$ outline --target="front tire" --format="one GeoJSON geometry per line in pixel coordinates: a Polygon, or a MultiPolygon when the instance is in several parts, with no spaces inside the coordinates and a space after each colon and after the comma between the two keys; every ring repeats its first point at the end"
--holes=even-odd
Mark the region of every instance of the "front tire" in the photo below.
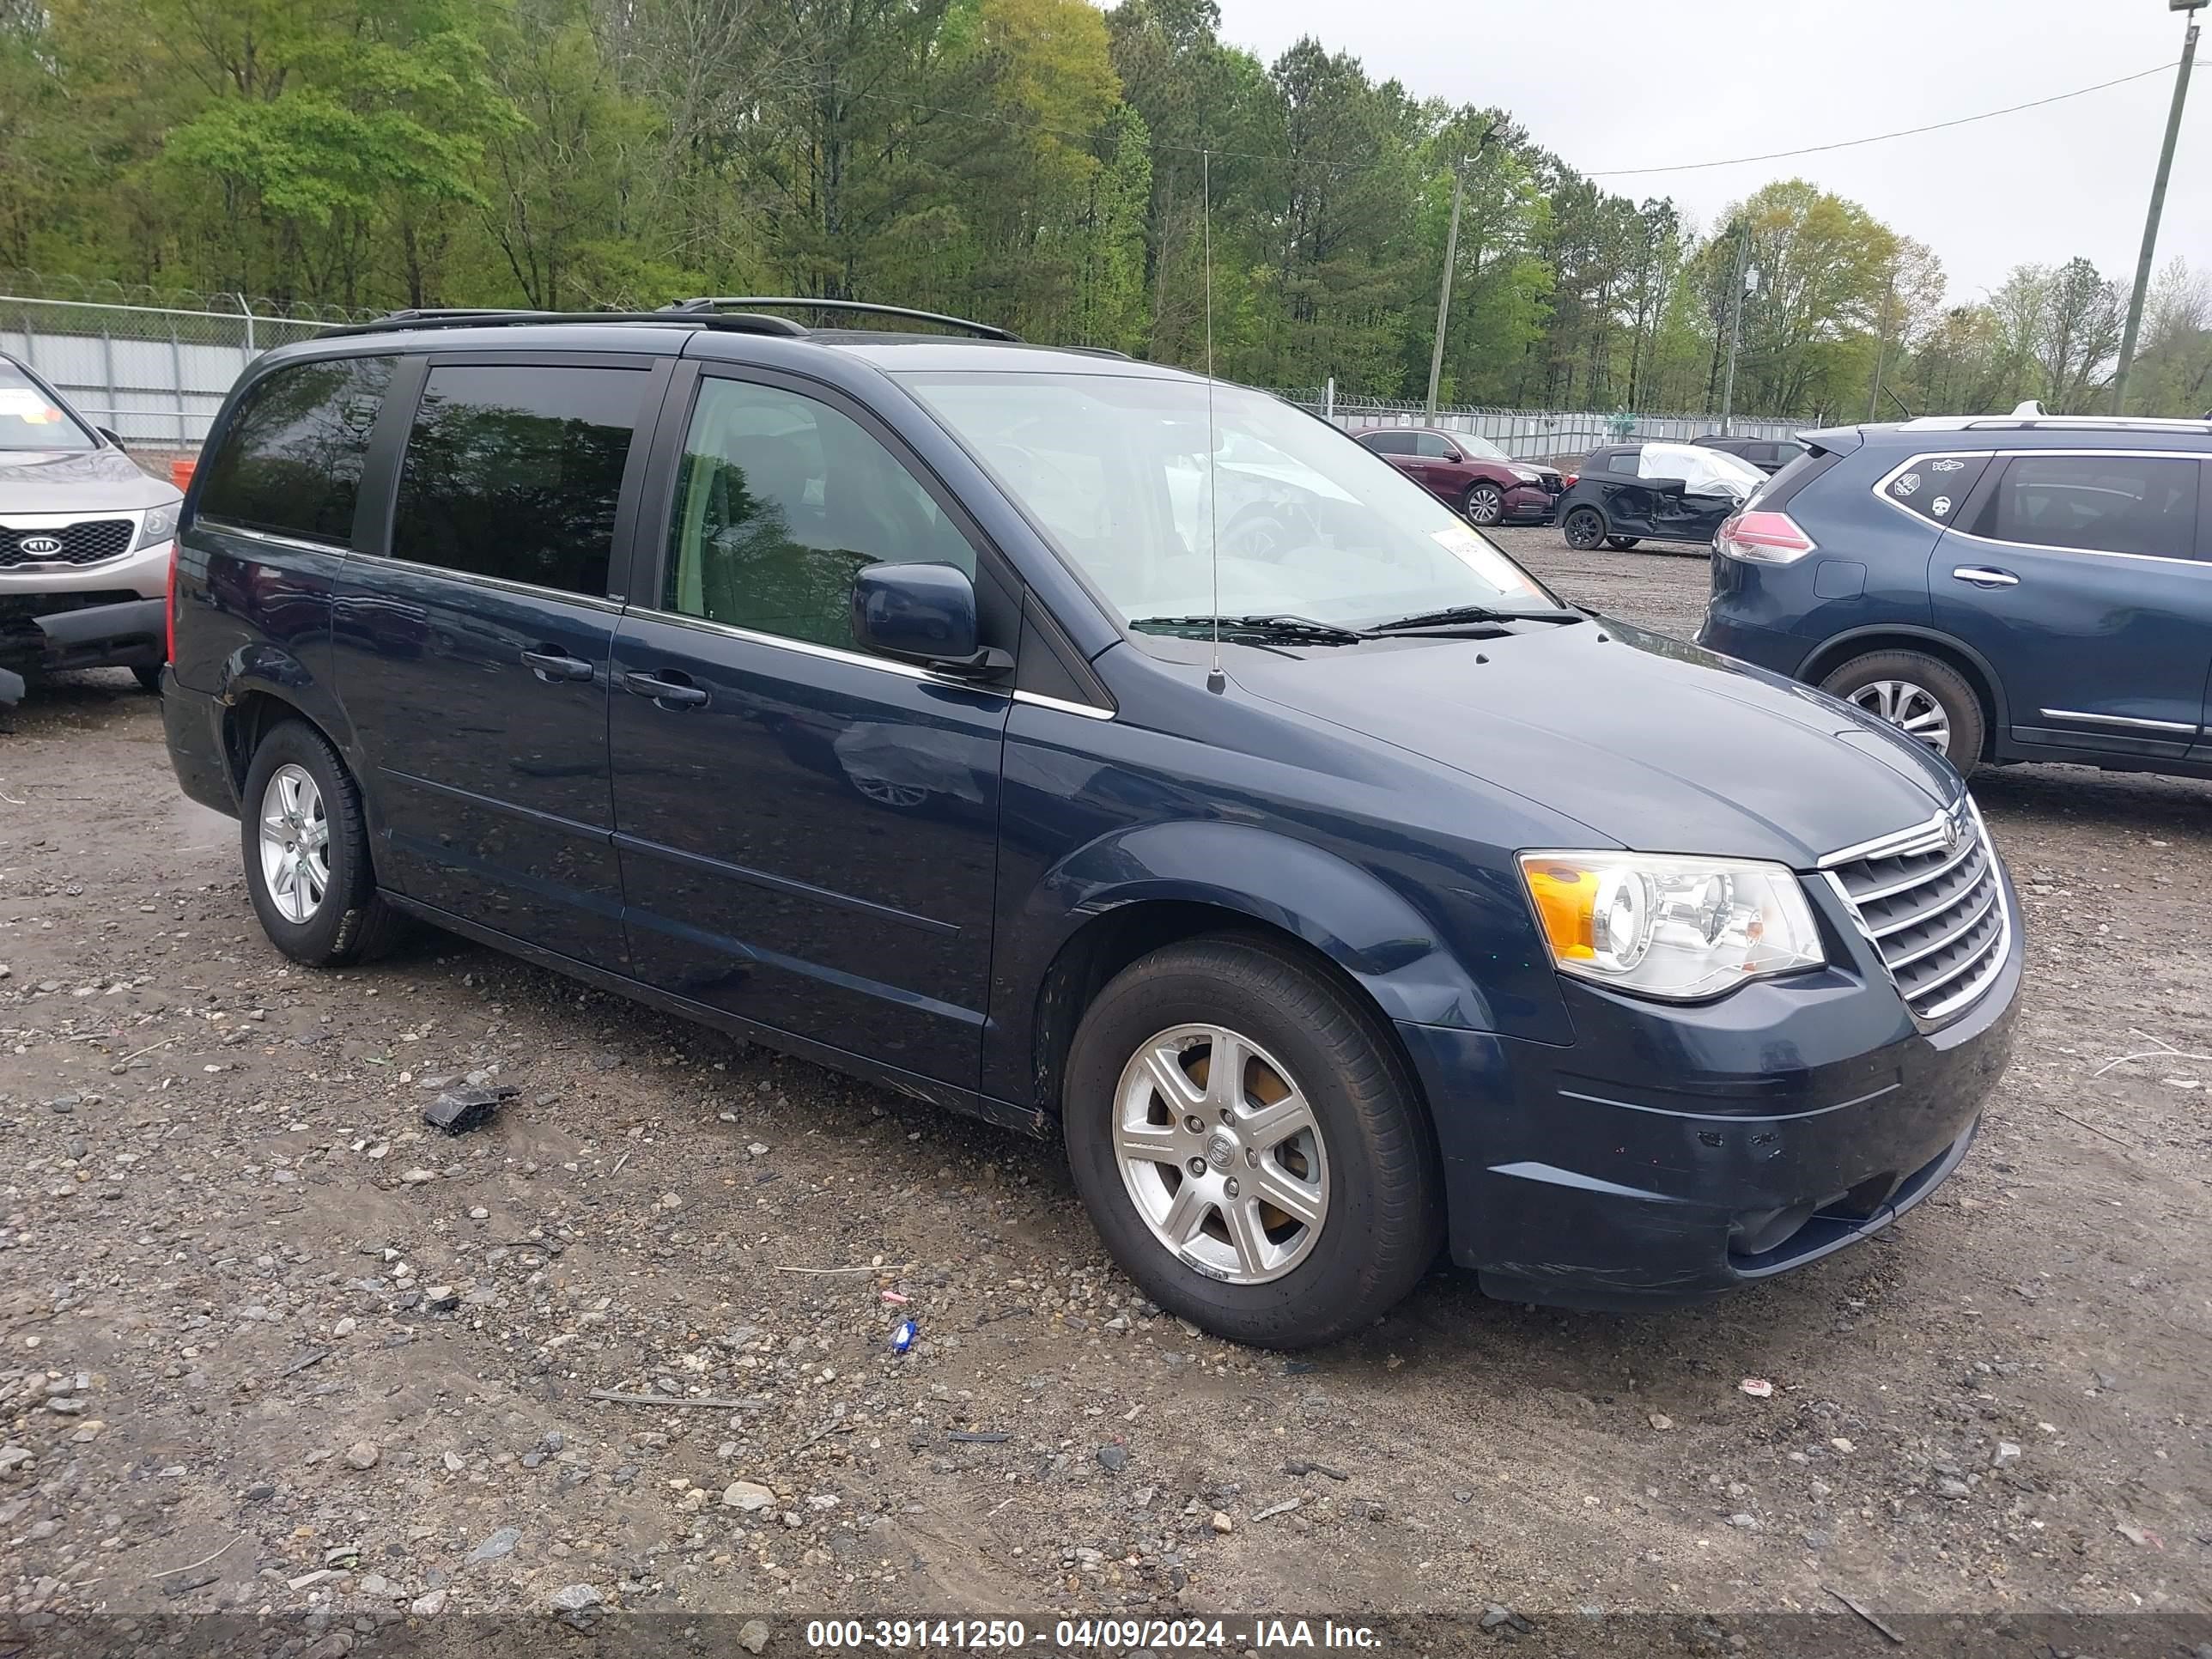
{"type": "Polygon", "coordinates": [[[1482,527],[1492,527],[1500,524],[1504,514],[1504,498],[1503,491],[1494,483],[1478,482],[1468,489],[1462,501],[1462,514],[1474,525],[1482,527]]]}
{"type": "Polygon", "coordinates": [[[1569,547],[1579,550],[1594,550],[1605,540],[1607,533],[1603,515],[1595,507],[1583,506],[1571,510],[1561,521],[1563,537],[1569,547]]]}
{"type": "Polygon", "coordinates": [[[1972,773],[1981,759],[1985,732],[1984,709],[1975,690],[1950,664],[1924,653],[1901,649],[1871,653],[1844,662],[1821,681],[1821,690],[1893,725],[1944,755],[1962,775],[1972,773]]]}
{"type": "Polygon", "coordinates": [[[400,917],[377,893],[359,789],[323,735],[300,720],[287,720],[269,729],[254,752],[241,793],[242,851],[251,901],[267,937],[286,956],[313,967],[334,969],[381,951],[399,929],[400,917]]]}
{"type": "Polygon", "coordinates": [[[1610,535],[1606,538],[1607,544],[1615,550],[1630,550],[1639,545],[1640,538],[1628,536],[1610,535]]]}
{"type": "Polygon", "coordinates": [[[1443,1230],[1436,1155],[1414,1084],[1378,1019],[1312,966],[1263,939],[1214,936],[1168,946],[1123,969],[1087,1009],[1068,1054],[1062,1115],[1074,1181],[1109,1251],[1156,1304],[1226,1339],[1267,1347],[1292,1348],[1333,1341],[1372,1321],[1404,1296],[1437,1254],[1443,1230]]]}

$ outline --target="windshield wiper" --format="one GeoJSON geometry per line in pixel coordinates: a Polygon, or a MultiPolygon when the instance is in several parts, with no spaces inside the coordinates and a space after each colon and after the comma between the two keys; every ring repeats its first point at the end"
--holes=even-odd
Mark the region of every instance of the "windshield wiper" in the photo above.
{"type": "Polygon", "coordinates": [[[1266,638],[1316,644],[1346,644],[1357,642],[1370,636],[1359,630],[1292,615],[1267,615],[1217,616],[1205,615],[1138,618],[1129,623],[1131,628],[1209,634],[1217,625],[1224,635],[1266,638]]]}
{"type": "Polygon", "coordinates": [[[1567,610],[1509,611],[1479,605],[1461,605],[1415,614],[1371,626],[1369,633],[1383,634],[1468,624],[1539,622],[1571,623],[1584,620],[1581,612],[1567,610]]]}

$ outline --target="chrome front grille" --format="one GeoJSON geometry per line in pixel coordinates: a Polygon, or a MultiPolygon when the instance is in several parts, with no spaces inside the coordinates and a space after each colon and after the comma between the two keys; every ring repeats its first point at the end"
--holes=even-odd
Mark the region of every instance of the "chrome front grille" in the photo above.
{"type": "Polygon", "coordinates": [[[137,526],[134,518],[123,517],[85,520],[47,528],[23,529],[0,524],[0,570],[33,564],[91,565],[128,553],[137,526]]]}
{"type": "Polygon", "coordinates": [[[1850,906],[1866,936],[1874,943],[1909,1007],[1923,1024],[1939,1024],[1968,1008],[1993,982],[2006,960],[2012,924],[1996,852],[1972,802],[1963,800],[1958,808],[1911,830],[1830,856],[1820,866],[1850,906]]]}

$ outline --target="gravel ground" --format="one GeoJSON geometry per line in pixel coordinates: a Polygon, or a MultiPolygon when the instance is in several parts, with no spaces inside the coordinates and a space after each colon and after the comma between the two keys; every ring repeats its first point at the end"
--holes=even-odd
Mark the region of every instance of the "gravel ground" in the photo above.
{"type": "MultiPolygon", "coordinates": [[[[2212,1488],[2205,1438],[2212,1290],[2204,1026],[2212,1002],[2212,787],[2056,769],[1991,775],[1978,790],[2026,896],[2033,964],[2017,1055],[1973,1158],[1941,1194],[1886,1236],[1787,1279],[1705,1308],[1635,1317],[1549,1313],[1488,1302],[1446,1270],[1357,1340],[1297,1359],[1235,1348],[1157,1314],[1112,1267],[1077,1206],[1059,1152],[684,1026],[455,939],[424,933],[393,959],[334,976],[289,967],[259,935],[241,888],[236,828],[176,796],[153,700],[102,674],[40,693],[0,755],[0,1611],[302,1611],[350,1626],[561,1604],[740,1613],[1511,1609],[1538,1624],[1595,1607],[1692,1617],[1814,1608],[1876,1647],[1826,1587],[1894,1615],[2006,1610],[2208,1612],[2212,1488]],[[440,1080],[477,1076],[521,1091],[487,1129],[447,1139],[419,1121],[440,1080]]],[[[1547,529],[1505,538],[1567,594],[1674,632],[1693,628],[1705,582],[1700,557],[1567,551],[1547,529]]]]}

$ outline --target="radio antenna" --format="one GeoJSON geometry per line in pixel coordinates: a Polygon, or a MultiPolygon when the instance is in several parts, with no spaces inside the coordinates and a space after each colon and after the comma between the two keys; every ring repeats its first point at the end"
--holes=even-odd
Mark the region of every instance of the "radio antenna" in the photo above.
{"type": "Polygon", "coordinates": [[[1206,349],[1206,495],[1208,507],[1209,560],[1212,598],[1212,662],[1207,680],[1208,690],[1218,695],[1226,690],[1220,653],[1221,627],[1218,562],[1218,491],[1214,402],[1213,303],[1211,244],[1210,150],[1201,149],[1202,223],[1206,349]]]}

